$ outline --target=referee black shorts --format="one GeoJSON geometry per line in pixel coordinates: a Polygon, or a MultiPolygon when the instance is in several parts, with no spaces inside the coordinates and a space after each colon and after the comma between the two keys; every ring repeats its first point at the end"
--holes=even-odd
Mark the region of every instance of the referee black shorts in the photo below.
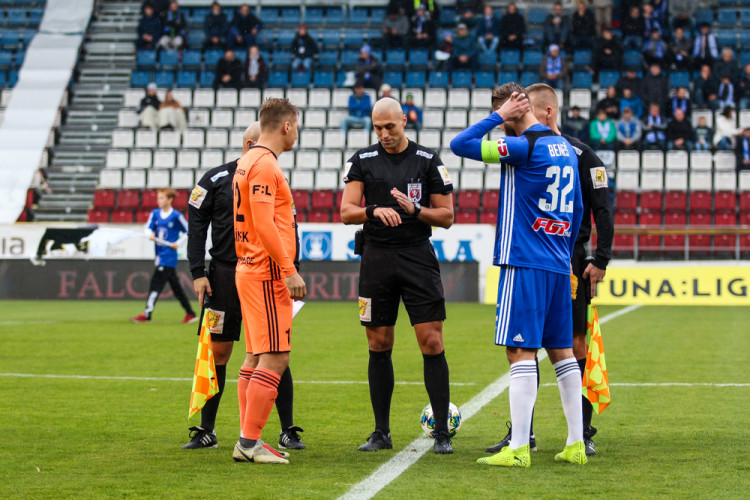
{"type": "Polygon", "coordinates": [[[212,341],[224,342],[239,341],[241,336],[242,316],[240,302],[235,281],[236,266],[223,264],[212,259],[210,263],[207,276],[213,293],[209,298],[204,314],[209,314],[209,318],[212,341]]]}
{"type": "Polygon", "coordinates": [[[438,261],[432,244],[427,240],[413,247],[401,248],[383,248],[365,244],[361,260],[359,286],[359,308],[361,325],[370,327],[391,326],[396,323],[399,307],[399,299],[403,300],[412,325],[426,322],[441,321],[446,318],[444,293],[438,261]]]}
{"type": "Polygon", "coordinates": [[[576,245],[574,248],[571,264],[575,275],[578,279],[578,285],[576,297],[572,302],[573,318],[573,333],[585,333],[586,331],[588,306],[591,302],[591,296],[590,279],[584,279],[582,276],[584,271],[588,264],[586,260],[587,255],[584,245],[576,245]]]}

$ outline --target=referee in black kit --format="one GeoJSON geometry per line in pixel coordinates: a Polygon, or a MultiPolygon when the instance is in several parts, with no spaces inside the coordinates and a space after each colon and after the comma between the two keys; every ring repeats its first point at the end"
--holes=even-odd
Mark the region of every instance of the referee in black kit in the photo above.
{"type": "Polygon", "coordinates": [[[391,98],[383,98],[376,102],[372,112],[372,121],[379,143],[360,150],[351,157],[345,167],[344,177],[345,187],[341,205],[341,219],[346,224],[364,224],[363,231],[358,233],[354,251],[361,255],[359,286],[359,312],[361,324],[365,326],[369,345],[368,375],[371,401],[375,419],[375,430],[359,449],[364,452],[392,448],[389,420],[390,407],[394,384],[394,373],[391,359],[399,302],[402,298],[424,357],[424,380],[435,418],[434,452],[444,454],[453,452],[447,424],[450,398],[449,371],[443,348],[442,325],[446,317],[444,295],[437,258],[430,240],[432,226],[449,228],[453,222],[452,180],[436,153],[411,141],[405,136],[404,129],[407,119],[398,101],[391,98]],[[363,196],[367,207],[360,207],[363,196]]]}
{"type": "MultiPolygon", "coordinates": [[[[573,299],[573,350],[583,376],[585,369],[587,350],[586,338],[587,308],[596,292],[596,285],[603,280],[610,257],[614,233],[613,213],[608,188],[608,178],[605,166],[591,147],[568,135],[563,135],[572,145],[578,158],[578,167],[584,207],[583,217],[571,260],[572,271],[576,278],[571,280],[576,287],[573,299]],[[597,233],[597,244],[593,257],[587,257],[586,246],[591,236],[591,216],[593,212],[597,233]]],[[[529,86],[525,89],[533,109],[534,114],[541,124],[560,134],[557,124],[559,105],[554,88],[542,83],[529,86]]],[[[598,432],[591,424],[593,409],[591,404],[586,397],[582,395],[584,438],[587,457],[596,454],[592,437],[598,432]]],[[[511,431],[504,440],[487,450],[498,451],[510,441],[511,431]]]]}
{"type": "MultiPolygon", "coordinates": [[[[201,427],[190,427],[191,440],[182,448],[189,449],[217,447],[217,440],[214,425],[226,378],[226,367],[233,349],[233,342],[240,340],[242,316],[235,280],[236,258],[234,235],[233,194],[232,181],[237,165],[236,160],[207,171],[192,191],[189,202],[188,259],[196,293],[202,306],[206,293],[209,297],[203,314],[212,314],[211,336],[219,392],[207,401],[201,412],[201,427]],[[212,247],[209,251],[212,258],[206,274],[205,253],[209,224],[211,228],[212,247]]],[[[288,367],[280,381],[276,403],[282,429],[279,440],[279,447],[286,449],[305,449],[298,434],[302,429],[293,425],[293,380],[288,367]]],[[[255,122],[248,127],[243,137],[243,155],[256,142],[260,134],[260,122],[255,122]]],[[[238,390],[244,391],[251,376],[241,370],[239,375],[238,390]]],[[[246,353],[246,360],[243,367],[257,365],[257,358],[251,353],[246,353]]],[[[295,258],[296,266],[299,259],[295,258]]]]}

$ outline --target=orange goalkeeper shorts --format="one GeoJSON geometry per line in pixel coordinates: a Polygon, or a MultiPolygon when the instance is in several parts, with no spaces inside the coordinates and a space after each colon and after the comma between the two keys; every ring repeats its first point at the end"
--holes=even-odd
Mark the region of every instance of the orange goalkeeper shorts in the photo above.
{"type": "Polygon", "coordinates": [[[243,278],[241,273],[236,274],[236,283],[241,305],[243,319],[245,326],[246,352],[251,352],[256,355],[267,353],[289,352],[291,348],[291,336],[293,305],[285,280],[274,280],[262,281],[243,278]]]}

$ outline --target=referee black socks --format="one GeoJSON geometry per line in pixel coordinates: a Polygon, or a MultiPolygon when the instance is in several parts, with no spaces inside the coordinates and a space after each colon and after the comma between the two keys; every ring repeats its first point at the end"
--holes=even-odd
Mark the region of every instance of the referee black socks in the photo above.
{"type": "Polygon", "coordinates": [[[207,431],[211,431],[214,430],[216,417],[219,405],[225,384],[226,376],[226,365],[215,365],[217,382],[218,384],[219,392],[209,399],[206,402],[201,411],[201,427],[207,431]]]}
{"type": "Polygon", "coordinates": [[[435,431],[447,431],[448,414],[450,399],[449,374],[449,369],[443,350],[443,352],[433,355],[423,354],[424,366],[424,379],[425,385],[433,411],[435,419],[435,431]]]}
{"type": "Polygon", "coordinates": [[[288,429],[294,425],[293,418],[293,381],[290,369],[288,366],[281,377],[278,388],[278,394],[276,400],[276,406],[279,417],[282,431],[288,429]]]}
{"type": "MultiPolygon", "coordinates": [[[[582,406],[583,422],[584,434],[586,434],[586,431],[591,425],[593,411],[593,407],[589,400],[584,396],[582,394],[582,406]]],[[[577,360],[581,373],[582,378],[585,371],[586,358],[577,360]]]]}
{"type": "Polygon", "coordinates": [[[375,420],[375,428],[387,435],[390,433],[389,417],[391,401],[394,388],[394,374],[391,356],[392,350],[378,352],[370,350],[369,353],[368,376],[371,402],[373,409],[375,420]]]}

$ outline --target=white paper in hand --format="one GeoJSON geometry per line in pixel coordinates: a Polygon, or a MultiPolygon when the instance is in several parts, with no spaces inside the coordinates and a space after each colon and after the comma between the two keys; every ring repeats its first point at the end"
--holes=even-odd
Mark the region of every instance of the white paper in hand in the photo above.
{"type": "Polygon", "coordinates": [[[305,302],[296,300],[294,300],[293,303],[293,319],[305,304],[305,302]]]}

